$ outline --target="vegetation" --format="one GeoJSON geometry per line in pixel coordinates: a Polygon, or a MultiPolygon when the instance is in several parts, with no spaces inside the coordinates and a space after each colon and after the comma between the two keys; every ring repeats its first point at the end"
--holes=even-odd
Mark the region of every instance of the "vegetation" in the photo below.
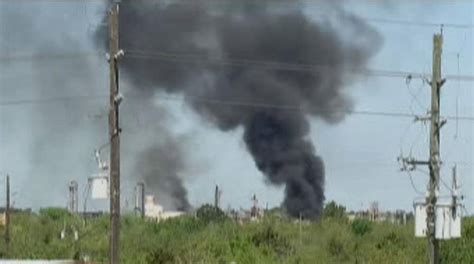
{"type": "MultiPolygon", "coordinates": [[[[146,221],[131,215],[124,216],[122,222],[121,249],[122,263],[233,263],[311,263],[426,263],[426,240],[415,238],[413,234],[413,224],[403,225],[395,225],[387,223],[374,223],[363,220],[349,222],[345,216],[338,213],[330,213],[331,217],[324,217],[318,222],[304,222],[300,225],[297,221],[268,213],[262,221],[240,225],[227,217],[219,210],[211,206],[204,206],[197,211],[195,216],[186,216],[157,223],[146,221]]],[[[107,259],[109,217],[105,216],[89,220],[85,224],[81,218],[72,216],[60,209],[46,209],[36,213],[15,213],[12,217],[12,241],[10,258],[50,259],[87,258],[101,263],[107,259]],[[62,241],[59,234],[65,229],[65,236],[62,241]],[[79,240],[74,240],[74,231],[78,232],[79,240]]],[[[474,218],[465,218],[463,222],[463,238],[441,242],[442,263],[474,263],[474,218]]],[[[5,257],[5,243],[0,240],[0,258],[5,257]]],[[[0,225],[0,233],[4,231],[0,225]]]]}
{"type": "Polygon", "coordinates": [[[338,204],[334,201],[329,201],[324,208],[323,213],[323,217],[326,218],[338,219],[342,219],[346,217],[346,208],[343,206],[338,204]]]}
{"type": "Polygon", "coordinates": [[[370,233],[372,229],[372,225],[370,221],[366,219],[355,219],[352,223],[351,225],[353,233],[356,235],[361,236],[365,235],[366,233],[370,233]]]}

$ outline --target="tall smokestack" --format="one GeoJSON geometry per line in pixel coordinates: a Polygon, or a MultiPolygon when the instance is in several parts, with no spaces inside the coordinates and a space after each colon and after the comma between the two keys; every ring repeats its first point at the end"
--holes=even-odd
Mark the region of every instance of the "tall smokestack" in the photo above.
{"type": "Polygon", "coordinates": [[[142,218],[144,218],[145,210],[145,205],[144,207],[145,199],[145,184],[141,182],[140,182],[136,184],[135,189],[135,210],[136,214],[142,218]]]}
{"type": "MultiPolygon", "coordinates": [[[[307,17],[300,2],[294,0],[294,5],[283,8],[276,8],[279,1],[232,1],[232,6],[219,5],[212,1],[174,1],[170,4],[159,1],[138,1],[123,1],[121,12],[121,46],[127,53],[122,65],[125,73],[137,89],[146,93],[157,91],[181,94],[193,109],[224,132],[242,127],[244,131],[243,138],[257,168],[272,184],[285,186],[285,196],[283,204],[289,214],[295,217],[316,218],[320,215],[325,197],[324,193],[325,171],[322,159],[317,155],[313,144],[309,139],[310,126],[309,117],[318,117],[330,123],[340,121],[353,104],[344,89],[348,76],[347,69],[362,71],[378,47],[379,35],[362,21],[335,7],[344,27],[344,37],[337,34],[336,28],[329,23],[319,23],[307,17]],[[298,110],[289,112],[288,106],[298,110]]],[[[159,155],[168,155],[162,150],[159,155]]]]}
{"type": "Polygon", "coordinates": [[[75,181],[71,181],[68,186],[69,190],[68,205],[68,209],[70,213],[75,214],[78,212],[78,183],[75,181]]]}
{"type": "Polygon", "coordinates": [[[214,199],[214,204],[215,208],[219,208],[220,206],[220,202],[221,190],[220,190],[218,185],[216,184],[215,188],[214,199]]]}

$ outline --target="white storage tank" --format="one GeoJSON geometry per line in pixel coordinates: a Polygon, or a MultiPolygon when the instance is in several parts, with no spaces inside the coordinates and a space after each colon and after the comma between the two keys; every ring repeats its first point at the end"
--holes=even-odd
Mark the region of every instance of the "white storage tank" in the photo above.
{"type": "MultiPolygon", "coordinates": [[[[455,207],[451,204],[447,203],[445,204],[437,204],[435,214],[436,212],[435,225],[435,235],[436,239],[447,240],[447,239],[460,238],[461,236],[462,205],[458,204],[455,207]]],[[[427,217],[426,206],[424,203],[415,203],[415,237],[427,237],[427,223],[426,221],[427,217]]]]}
{"type": "Polygon", "coordinates": [[[445,206],[437,206],[436,209],[436,218],[435,237],[438,239],[449,239],[451,238],[450,233],[450,208],[445,206]]]}
{"type": "Polygon", "coordinates": [[[109,184],[108,177],[100,176],[98,177],[94,177],[90,178],[91,196],[94,199],[105,199],[109,198],[109,184]]]}
{"type": "Polygon", "coordinates": [[[145,217],[157,220],[160,220],[162,216],[163,212],[163,207],[156,203],[155,198],[153,195],[146,195],[145,200],[145,217]]]}
{"type": "Polygon", "coordinates": [[[461,238],[461,234],[462,206],[463,205],[459,204],[451,211],[452,216],[450,228],[451,232],[451,237],[454,238],[461,238]]]}
{"type": "Polygon", "coordinates": [[[415,237],[426,237],[427,233],[427,218],[426,205],[422,203],[415,203],[414,208],[415,206],[415,237]]]}
{"type": "Polygon", "coordinates": [[[462,209],[460,203],[455,206],[451,204],[438,204],[436,212],[436,233],[435,235],[437,239],[443,239],[445,240],[455,238],[461,238],[461,227],[462,209]]]}

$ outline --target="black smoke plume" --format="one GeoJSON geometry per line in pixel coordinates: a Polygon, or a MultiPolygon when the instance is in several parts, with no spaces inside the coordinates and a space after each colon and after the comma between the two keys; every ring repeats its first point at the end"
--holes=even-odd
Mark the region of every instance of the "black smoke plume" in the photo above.
{"type": "MultiPolygon", "coordinates": [[[[338,27],[328,22],[315,22],[304,13],[304,4],[294,0],[290,6],[281,1],[171,1],[123,1],[120,10],[120,46],[127,53],[121,66],[140,92],[164,91],[168,93],[182,94],[192,107],[222,130],[226,131],[243,127],[246,146],[253,157],[257,168],[275,185],[285,185],[285,198],[283,204],[290,215],[317,218],[320,214],[325,197],[324,192],[325,171],[322,159],[316,155],[314,147],[308,136],[310,129],[309,116],[318,117],[328,122],[339,122],[353,105],[344,90],[351,71],[362,71],[378,46],[379,35],[362,21],[335,6],[335,15],[341,20],[338,27]]],[[[216,149],[219,153],[225,149],[216,149]]]]}
{"type": "Polygon", "coordinates": [[[153,147],[147,149],[139,154],[138,160],[135,172],[142,177],[147,189],[151,189],[157,196],[158,202],[166,207],[182,211],[188,211],[191,207],[187,198],[187,192],[182,182],[181,175],[187,166],[186,161],[181,142],[178,142],[179,138],[170,136],[164,136],[159,143],[155,143],[153,147]]]}

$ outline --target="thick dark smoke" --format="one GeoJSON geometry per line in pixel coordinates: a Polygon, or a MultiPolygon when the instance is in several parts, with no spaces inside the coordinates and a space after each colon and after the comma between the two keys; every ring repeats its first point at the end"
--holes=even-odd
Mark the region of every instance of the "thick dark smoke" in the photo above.
{"type": "Polygon", "coordinates": [[[184,211],[188,211],[191,207],[187,199],[187,192],[183,184],[181,178],[184,171],[187,166],[185,158],[186,157],[181,142],[177,142],[179,138],[166,136],[161,138],[161,141],[143,152],[139,155],[136,169],[136,173],[143,178],[147,188],[152,190],[157,196],[158,202],[166,207],[184,211]]]}
{"type": "MultiPolygon", "coordinates": [[[[248,150],[254,158],[256,166],[274,185],[285,185],[285,198],[283,203],[290,215],[318,218],[325,198],[324,193],[325,171],[323,161],[316,153],[313,145],[308,136],[310,129],[309,116],[319,117],[328,122],[340,122],[346,111],[352,108],[352,103],[344,91],[348,76],[347,68],[353,71],[363,70],[368,60],[378,47],[379,36],[363,22],[334,6],[341,19],[349,17],[341,30],[327,22],[323,23],[312,20],[303,12],[303,5],[294,1],[292,5],[279,5],[278,1],[227,1],[222,2],[202,1],[174,1],[170,3],[147,1],[122,1],[120,12],[121,47],[127,52],[122,67],[135,86],[143,92],[163,91],[182,94],[194,109],[216,125],[220,130],[227,131],[240,127],[244,127],[244,140],[248,150]],[[352,33],[356,38],[341,36],[336,32],[352,33]],[[285,109],[288,105],[298,107],[298,111],[285,109]],[[310,69],[309,64],[318,66],[310,69]]],[[[152,151],[149,163],[168,153],[152,151]]],[[[156,179],[161,179],[160,172],[156,170],[156,179]]],[[[177,196],[182,193],[178,187],[177,196]]],[[[225,149],[216,149],[219,153],[225,149]]]]}

